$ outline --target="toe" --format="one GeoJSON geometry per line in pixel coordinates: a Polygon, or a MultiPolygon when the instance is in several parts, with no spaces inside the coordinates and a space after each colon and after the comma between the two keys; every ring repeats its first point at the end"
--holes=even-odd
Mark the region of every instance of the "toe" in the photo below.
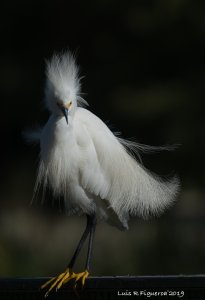
{"type": "Polygon", "coordinates": [[[56,277],[54,277],[52,278],[46,282],[42,285],[41,284],[41,289],[44,289],[46,287],[56,279],[56,277]]]}
{"type": "Polygon", "coordinates": [[[76,274],[76,279],[75,280],[76,282],[81,281],[82,286],[84,286],[86,278],[88,277],[89,273],[86,269],[85,271],[80,273],[76,274]]]}

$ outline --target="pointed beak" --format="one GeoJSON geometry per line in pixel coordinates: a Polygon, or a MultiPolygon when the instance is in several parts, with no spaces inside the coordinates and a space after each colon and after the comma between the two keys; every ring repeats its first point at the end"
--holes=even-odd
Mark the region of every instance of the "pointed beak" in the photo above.
{"type": "Polygon", "coordinates": [[[66,120],[67,125],[68,123],[68,109],[64,107],[62,107],[61,110],[66,120]]]}

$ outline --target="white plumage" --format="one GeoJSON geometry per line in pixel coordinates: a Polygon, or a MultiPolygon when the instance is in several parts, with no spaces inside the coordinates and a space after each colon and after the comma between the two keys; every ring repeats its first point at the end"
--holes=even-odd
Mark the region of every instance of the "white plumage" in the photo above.
{"type": "Polygon", "coordinates": [[[138,149],[138,145],[115,136],[101,120],[87,109],[79,107],[87,103],[80,96],[80,81],[76,64],[72,55],[68,52],[59,56],[54,55],[47,65],[47,80],[45,94],[46,107],[50,110],[51,115],[47,123],[39,134],[41,148],[39,169],[36,186],[36,190],[42,183],[45,189],[49,185],[53,191],[54,196],[63,196],[68,214],[77,213],[96,214],[98,218],[127,229],[129,217],[136,215],[146,217],[151,214],[155,215],[161,212],[173,202],[177,193],[179,184],[176,178],[166,182],[147,170],[131,155],[128,147],[138,149]]]}

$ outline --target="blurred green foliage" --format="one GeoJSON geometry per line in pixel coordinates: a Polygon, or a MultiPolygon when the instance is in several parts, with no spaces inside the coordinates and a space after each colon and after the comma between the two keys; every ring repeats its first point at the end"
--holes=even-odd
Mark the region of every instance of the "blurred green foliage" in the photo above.
{"type": "MultiPolygon", "coordinates": [[[[145,166],[159,174],[179,173],[182,183],[182,189],[176,204],[163,217],[146,222],[138,219],[131,222],[129,232],[122,232],[101,223],[97,230],[93,266],[94,274],[100,275],[205,273],[205,237],[204,233],[205,215],[205,181],[204,164],[205,142],[204,136],[205,60],[205,2],[188,0],[106,1],[68,1],[62,0],[28,1],[6,1],[2,10],[1,23],[1,54],[0,58],[1,114],[0,122],[1,136],[0,160],[1,166],[0,231],[0,276],[43,276],[62,271],[68,262],[83,229],[84,218],[68,218],[56,208],[48,212],[30,207],[39,151],[38,146],[30,147],[22,140],[22,131],[46,122],[48,114],[44,109],[43,98],[45,59],[50,57],[53,52],[68,48],[77,53],[82,77],[82,92],[90,105],[89,109],[109,123],[115,131],[121,131],[124,137],[135,137],[138,142],[156,145],[178,143],[182,145],[174,152],[143,156],[145,166]]],[[[84,264],[83,254],[78,263],[79,270],[84,264]]]]}

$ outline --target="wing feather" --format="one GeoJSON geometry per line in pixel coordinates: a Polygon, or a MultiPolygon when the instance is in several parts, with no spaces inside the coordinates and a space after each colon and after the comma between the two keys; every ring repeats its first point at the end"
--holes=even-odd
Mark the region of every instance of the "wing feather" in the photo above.
{"type": "MultiPolygon", "coordinates": [[[[96,116],[86,109],[80,108],[77,111],[78,117],[85,128],[90,139],[93,149],[93,161],[97,160],[94,164],[90,163],[90,170],[95,166],[92,172],[87,172],[86,168],[82,168],[82,181],[87,190],[95,195],[107,200],[110,206],[122,220],[129,215],[139,215],[145,218],[152,214],[158,214],[173,202],[177,193],[179,185],[178,179],[175,177],[168,181],[164,181],[144,168],[133,156],[129,154],[123,144],[129,147],[129,141],[122,140],[116,137],[105,124],[96,116]]],[[[133,147],[133,141],[130,146],[133,147]]]]}

